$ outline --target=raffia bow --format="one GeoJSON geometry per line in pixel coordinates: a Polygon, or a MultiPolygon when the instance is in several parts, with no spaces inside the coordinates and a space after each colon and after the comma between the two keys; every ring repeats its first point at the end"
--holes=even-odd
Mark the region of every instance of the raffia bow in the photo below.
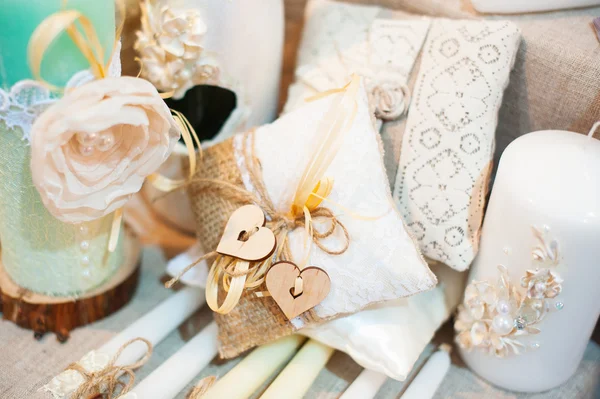
{"type": "MultiPolygon", "coordinates": [[[[230,201],[242,203],[254,203],[262,209],[267,219],[267,225],[277,238],[277,247],[274,255],[263,261],[253,263],[218,254],[215,250],[199,258],[166,284],[169,288],[189,270],[204,260],[214,258],[207,280],[206,291],[207,304],[213,311],[223,314],[229,313],[238,303],[244,290],[255,290],[263,284],[266,273],[276,260],[292,260],[287,237],[290,232],[298,228],[304,228],[306,232],[306,255],[298,267],[301,269],[307,264],[313,243],[321,250],[330,255],[338,255],[344,253],[349,246],[350,238],[346,228],[330,209],[321,205],[332,191],[333,180],[322,176],[335,157],[341,145],[344,135],[352,125],[356,112],[356,98],[360,81],[356,75],[345,87],[319,94],[317,98],[333,94],[338,94],[319,126],[313,151],[296,189],[294,197],[288,212],[278,211],[270,199],[262,177],[260,161],[255,155],[254,144],[254,131],[248,132],[252,150],[245,149],[243,154],[254,193],[229,182],[197,176],[192,180],[200,187],[196,189],[210,191],[216,195],[225,194],[230,201]],[[343,232],[344,241],[340,248],[329,248],[323,240],[333,235],[338,228],[343,232]],[[220,283],[227,294],[222,304],[217,304],[220,283]],[[327,227],[323,232],[314,228],[314,220],[325,222],[327,227]]],[[[256,296],[267,296],[265,292],[257,292],[256,296]]]]}
{"type": "Polygon", "coordinates": [[[88,399],[100,397],[104,397],[108,399],[123,395],[130,391],[135,381],[135,370],[145,364],[149,359],[152,353],[153,348],[151,343],[144,338],[139,337],[129,341],[122,345],[118,351],[111,359],[105,367],[98,371],[88,371],[83,366],[78,363],[73,363],[66,368],[66,370],[74,370],[86,379],[70,397],[78,399],[88,399]],[[116,363],[122,352],[130,345],[139,341],[147,345],[147,350],[145,355],[138,361],[128,365],[117,366],[116,363]],[[127,377],[127,382],[123,382],[120,378],[124,375],[127,377]],[[115,396],[117,387],[121,387],[119,395],[115,396]],[[103,392],[105,395],[101,396],[103,392]]]}

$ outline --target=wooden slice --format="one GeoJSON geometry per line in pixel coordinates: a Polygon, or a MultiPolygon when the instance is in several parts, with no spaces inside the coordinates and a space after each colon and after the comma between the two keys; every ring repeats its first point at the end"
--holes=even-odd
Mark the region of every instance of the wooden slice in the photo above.
{"type": "Polygon", "coordinates": [[[78,327],[94,322],[110,315],[126,305],[134,294],[139,280],[140,258],[141,248],[137,239],[125,229],[124,246],[124,260],[123,264],[111,279],[99,287],[79,297],[56,297],[43,295],[31,292],[19,286],[11,280],[0,261],[0,309],[5,320],[9,320],[21,327],[33,330],[35,339],[39,339],[47,332],[55,332],[58,340],[63,342],[68,339],[70,331],[78,327]]]}

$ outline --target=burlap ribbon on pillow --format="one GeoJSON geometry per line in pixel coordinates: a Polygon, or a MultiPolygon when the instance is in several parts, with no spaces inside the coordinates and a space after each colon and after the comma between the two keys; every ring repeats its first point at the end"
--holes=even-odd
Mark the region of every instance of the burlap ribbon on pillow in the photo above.
{"type": "MultiPolygon", "coordinates": [[[[210,184],[209,180],[217,180],[235,185],[245,190],[240,171],[234,157],[233,137],[204,151],[203,160],[197,169],[197,176],[202,176],[202,180],[193,180],[188,189],[197,226],[197,237],[206,253],[216,249],[229,218],[233,212],[241,206],[247,204],[240,201],[240,196],[231,196],[224,192],[219,192],[219,187],[226,186],[210,184]]],[[[222,357],[227,358],[235,357],[240,353],[255,346],[264,344],[293,333],[296,329],[287,319],[271,297],[256,298],[255,291],[246,290],[233,310],[226,315],[215,313],[215,319],[219,329],[219,352],[222,357]],[[252,319],[252,324],[246,321],[252,319]]],[[[322,321],[311,309],[299,316],[307,323],[312,323],[322,321]]],[[[220,289],[219,302],[223,301],[225,293],[220,289]]],[[[257,291],[267,291],[264,283],[257,291]]]]}

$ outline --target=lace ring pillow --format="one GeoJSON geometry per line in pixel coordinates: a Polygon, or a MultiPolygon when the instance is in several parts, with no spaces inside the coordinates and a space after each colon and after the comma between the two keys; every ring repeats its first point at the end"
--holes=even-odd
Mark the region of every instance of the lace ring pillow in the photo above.
{"type": "MultiPolygon", "coordinates": [[[[273,123],[233,137],[206,150],[196,176],[189,189],[197,224],[198,236],[206,254],[216,249],[230,216],[248,202],[258,204],[265,214],[266,227],[272,230],[277,238],[274,258],[317,267],[329,275],[330,287],[328,295],[312,309],[291,317],[274,297],[255,294],[266,290],[260,279],[251,287],[247,286],[236,305],[228,311],[218,311],[215,315],[219,330],[219,352],[226,358],[233,357],[254,346],[265,343],[312,325],[358,311],[372,304],[396,299],[434,288],[436,282],[392,204],[391,193],[383,166],[378,138],[371,122],[364,85],[357,76],[346,86],[285,115],[273,123]],[[322,202],[304,198],[298,207],[294,205],[301,186],[329,188],[317,198],[326,198],[322,202]],[[317,179],[305,184],[306,177],[318,175],[317,179]],[[312,226],[313,233],[307,234],[307,225],[312,226]],[[319,164],[318,173],[312,167],[319,164]]],[[[219,286],[218,302],[227,302],[228,288],[219,286]]],[[[266,275],[267,287],[269,282],[272,267],[266,275]]]]}
{"type": "Polygon", "coordinates": [[[423,254],[430,259],[440,283],[433,291],[385,304],[302,331],[312,337],[348,353],[362,366],[385,373],[394,379],[404,379],[435,332],[459,302],[464,287],[464,276],[456,272],[467,269],[477,252],[479,233],[492,158],[497,115],[520,40],[519,30],[512,23],[504,21],[468,21],[424,18],[378,7],[348,4],[326,0],[312,0],[306,5],[305,28],[298,57],[295,81],[290,87],[285,111],[290,112],[304,104],[306,98],[341,85],[353,72],[365,76],[372,118],[383,139],[387,173],[393,188],[395,202],[423,254]],[[364,346],[376,324],[385,338],[382,342],[395,342],[386,346],[364,346]]]}

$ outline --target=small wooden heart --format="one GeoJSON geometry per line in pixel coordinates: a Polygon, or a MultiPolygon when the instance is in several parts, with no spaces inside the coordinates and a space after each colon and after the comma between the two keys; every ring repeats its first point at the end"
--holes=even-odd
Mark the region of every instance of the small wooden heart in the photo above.
{"type": "Polygon", "coordinates": [[[312,308],[324,300],[328,295],[330,288],[330,279],[327,273],[323,269],[311,266],[300,270],[294,263],[283,261],[274,264],[269,270],[266,276],[266,286],[269,292],[277,304],[289,320],[312,308]],[[296,292],[300,285],[300,293],[296,292]]]}
{"type": "Polygon", "coordinates": [[[229,256],[251,262],[264,260],[272,254],[276,246],[276,239],[273,233],[269,228],[263,227],[265,224],[265,217],[263,212],[257,205],[245,205],[233,212],[229,219],[216,251],[220,254],[229,256]]]}

